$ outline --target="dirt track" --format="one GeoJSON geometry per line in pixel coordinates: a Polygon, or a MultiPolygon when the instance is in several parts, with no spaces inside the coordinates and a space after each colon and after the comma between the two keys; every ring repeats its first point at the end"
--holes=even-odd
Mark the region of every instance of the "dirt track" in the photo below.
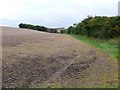
{"type": "Polygon", "coordinates": [[[34,87],[47,87],[49,83],[50,84],[53,84],[61,86],[70,87],[94,87],[98,86],[102,87],[111,85],[112,87],[117,85],[117,66],[112,64],[108,59],[107,55],[103,54],[98,50],[79,41],[67,35],[46,33],[34,31],[26,29],[21,29],[5,27],[2,27],[2,40],[3,52],[2,50],[3,57],[2,62],[3,60],[3,87],[34,87]]]}

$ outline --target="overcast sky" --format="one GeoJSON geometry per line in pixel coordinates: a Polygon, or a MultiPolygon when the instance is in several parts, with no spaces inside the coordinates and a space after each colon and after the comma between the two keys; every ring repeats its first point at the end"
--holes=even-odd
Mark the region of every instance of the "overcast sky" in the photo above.
{"type": "Polygon", "coordinates": [[[0,25],[6,26],[17,27],[19,23],[27,23],[37,25],[41,25],[49,27],[67,27],[75,23],[78,23],[89,15],[95,16],[117,16],[118,14],[118,3],[120,0],[0,0],[0,12],[1,10],[0,17],[0,25]]]}

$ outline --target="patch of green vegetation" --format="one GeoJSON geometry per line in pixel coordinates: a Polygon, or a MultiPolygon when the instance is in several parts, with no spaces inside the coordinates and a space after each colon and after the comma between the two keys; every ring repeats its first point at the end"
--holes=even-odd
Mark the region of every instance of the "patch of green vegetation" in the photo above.
{"type": "Polygon", "coordinates": [[[50,84],[46,87],[49,88],[59,88],[61,87],[55,84],[50,84]]]}
{"type": "Polygon", "coordinates": [[[71,34],[69,35],[81,41],[93,46],[108,54],[110,58],[110,60],[112,60],[117,61],[118,59],[118,46],[117,42],[118,44],[118,39],[117,38],[108,40],[98,39],[92,38],[85,36],[79,35],[71,34]]]}
{"type": "Polygon", "coordinates": [[[81,86],[78,88],[118,88],[118,86],[116,84],[115,86],[107,85],[103,86],[105,85],[101,86],[81,86]]]}
{"type": "Polygon", "coordinates": [[[39,84],[37,88],[41,88],[45,87],[43,88],[48,88],[48,89],[49,90],[49,88],[68,88],[67,86],[63,85],[61,85],[52,83],[50,84],[40,85],[39,84]]]}
{"type": "Polygon", "coordinates": [[[69,88],[67,86],[63,85],[62,86],[57,84],[49,84],[49,85],[45,87],[47,88],[69,88]]]}

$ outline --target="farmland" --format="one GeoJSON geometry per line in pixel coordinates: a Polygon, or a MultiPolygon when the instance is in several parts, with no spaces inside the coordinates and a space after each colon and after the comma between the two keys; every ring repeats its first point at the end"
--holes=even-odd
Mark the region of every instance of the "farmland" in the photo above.
{"type": "Polygon", "coordinates": [[[117,63],[113,63],[109,60],[109,56],[106,53],[102,52],[98,49],[91,46],[72,37],[66,34],[57,34],[38,31],[32,31],[34,30],[6,27],[2,27],[2,58],[2,73],[3,85],[1,85],[5,88],[13,88],[17,87],[22,88],[27,88],[25,87],[31,88],[50,87],[50,85],[52,85],[56,87],[68,87],[72,88],[79,87],[77,88],[88,87],[117,87],[118,81],[118,70],[117,63]]]}

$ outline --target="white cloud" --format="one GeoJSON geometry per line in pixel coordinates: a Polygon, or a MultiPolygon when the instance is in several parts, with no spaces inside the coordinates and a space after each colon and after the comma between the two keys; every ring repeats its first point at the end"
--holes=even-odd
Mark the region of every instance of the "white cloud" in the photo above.
{"type": "Polygon", "coordinates": [[[118,8],[117,4],[119,0],[1,0],[0,3],[1,4],[0,7],[1,14],[0,15],[0,19],[2,19],[2,25],[16,26],[20,23],[22,22],[35,24],[44,25],[52,27],[61,27],[65,26],[65,27],[70,25],[74,23],[76,23],[83,19],[88,15],[103,15],[112,16],[116,16],[118,12],[118,8]]]}

